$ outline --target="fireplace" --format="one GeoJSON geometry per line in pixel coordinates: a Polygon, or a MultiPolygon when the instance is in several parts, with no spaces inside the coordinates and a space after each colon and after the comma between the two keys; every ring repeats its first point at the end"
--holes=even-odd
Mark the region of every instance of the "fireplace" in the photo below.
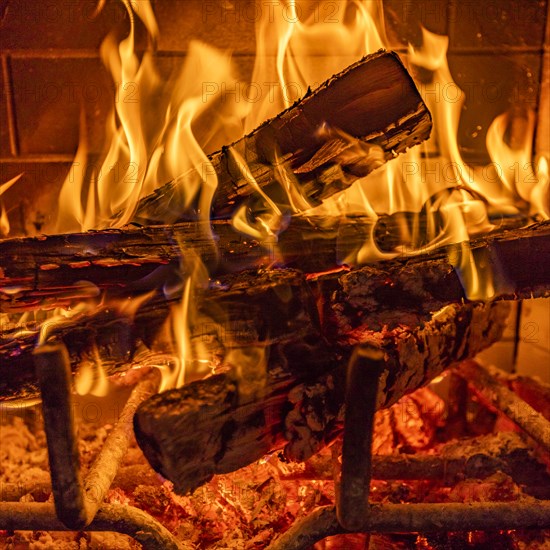
{"type": "Polygon", "coordinates": [[[92,548],[241,548],[438,548],[534,545],[548,543],[548,423],[550,415],[547,264],[549,251],[548,2],[343,2],[155,2],[2,4],[2,109],[8,123],[1,128],[0,221],[2,468],[0,514],[0,545],[86,545],[92,548]]]}

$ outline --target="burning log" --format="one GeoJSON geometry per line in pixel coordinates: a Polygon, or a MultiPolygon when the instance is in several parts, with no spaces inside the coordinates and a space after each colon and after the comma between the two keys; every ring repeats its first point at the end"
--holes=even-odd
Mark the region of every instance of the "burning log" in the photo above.
{"type": "Polygon", "coordinates": [[[316,348],[305,350],[298,358],[285,353],[281,356],[277,347],[270,351],[264,385],[259,388],[251,400],[249,391],[242,398],[240,384],[247,384],[230,372],[216,375],[152,397],[139,408],[134,419],[136,437],[146,456],[154,468],[173,482],[177,492],[187,493],[211,478],[213,474],[234,471],[261,457],[266,453],[282,447],[286,438],[285,455],[292,460],[305,460],[329,441],[342,417],[345,388],[346,366],[354,343],[369,343],[384,351],[385,363],[378,403],[378,407],[386,407],[394,403],[406,393],[428,382],[453,363],[474,355],[500,338],[508,308],[503,304],[494,303],[489,305],[473,304],[451,306],[421,327],[382,333],[365,330],[358,340],[324,352],[316,348]],[[333,363],[330,372],[320,373],[328,364],[333,363]],[[317,362],[323,363],[323,369],[314,368],[317,362]]]}
{"type": "MultiPolygon", "coordinates": [[[[293,269],[253,272],[244,272],[222,278],[210,288],[198,294],[196,301],[206,322],[201,321],[192,329],[193,338],[204,341],[209,338],[214,338],[222,354],[230,346],[246,347],[311,339],[322,340],[314,302],[303,274],[293,269]]],[[[93,307],[85,313],[63,320],[51,327],[46,340],[61,340],[68,346],[74,371],[83,359],[87,358],[94,347],[99,360],[109,374],[123,371],[130,366],[138,348],[151,347],[159,331],[169,315],[170,307],[178,300],[167,300],[162,296],[143,304],[132,319],[123,315],[113,306],[93,307]]],[[[0,342],[0,367],[3,377],[0,381],[0,395],[4,397],[28,397],[35,394],[33,384],[35,379],[32,353],[38,337],[38,331],[23,331],[17,330],[3,332],[0,342]]]]}
{"type": "MultiPolygon", "coordinates": [[[[217,175],[218,185],[212,204],[213,217],[229,217],[241,202],[253,194],[255,185],[269,194],[274,193],[286,203],[284,190],[278,183],[277,168],[284,163],[296,176],[300,188],[310,201],[320,201],[347,187],[391,158],[428,138],[431,128],[431,117],[414,84],[396,53],[380,51],[366,57],[330,79],[273,119],[267,121],[250,134],[233,144],[211,155],[203,168],[202,176],[217,175]],[[362,162],[357,162],[358,154],[362,155],[362,162]]],[[[171,223],[185,218],[185,208],[182,203],[181,192],[191,174],[183,174],[140,202],[133,220],[140,223],[171,223]]]]}
{"type": "MultiPolygon", "coordinates": [[[[180,270],[185,271],[188,255],[194,261],[197,254],[213,275],[272,264],[276,258],[272,246],[238,235],[228,221],[214,221],[211,226],[216,241],[207,236],[211,225],[196,222],[168,225],[5,240],[0,242],[0,312],[7,313],[43,308],[64,307],[104,291],[111,296],[135,296],[155,289],[180,276],[180,270]]],[[[447,255],[457,264],[458,252],[454,246],[411,258],[401,258],[358,271],[350,277],[347,286],[358,286],[351,280],[358,277],[366,303],[373,305],[372,296],[378,296],[380,304],[388,303],[388,309],[411,310],[413,306],[433,311],[448,302],[465,298],[460,278],[448,261],[447,255]],[[386,280],[395,280],[395,284],[387,285],[386,280]],[[412,280],[418,287],[413,289],[412,280]]],[[[495,275],[495,295],[522,298],[540,294],[540,287],[548,286],[550,276],[544,268],[550,261],[550,223],[544,222],[526,227],[498,230],[491,234],[473,237],[470,246],[474,259],[479,259],[490,265],[495,275]]],[[[349,219],[327,229],[311,221],[296,219],[280,236],[276,244],[287,265],[309,273],[330,269],[350,253],[363,245],[372,226],[372,219],[349,219]]],[[[386,217],[379,220],[387,233],[390,223],[386,217]]],[[[379,247],[385,243],[374,241],[379,247]]]]}
{"type": "MultiPolygon", "coordinates": [[[[264,341],[267,333],[272,338],[296,338],[308,324],[318,328],[309,336],[314,340],[321,336],[333,342],[366,326],[373,330],[402,323],[413,326],[431,319],[431,313],[450,303],[463,303],[466,298],[459,274],[450,263],[444,248],[425,256],[400,258],[355,270],[306,275],[291,269],[219,275],[217,282],[194,300],[215,320],[222,311],[229,331],[256,334],[249,343],[264,341]],[[280,299],[283,295],[294,296],[293,311],[280,299]],[[273,312],[278,312],[279,322],[275,324],[273,312]],[[251,305],[251,296],[255,296],[255,305],[251,305]]],[[[169,313],[170,302],[158,293],[138,309],[133,319],[121,313],[113,302],[100,306],[93,302],[89,310],[50,328],[49,336],[63,340],[69,349],[73,370],[92,347],[96,347],[102,363],[110,374],[128,366],[142,342],[149,348],[169,313]]],[[[474,239],[470,245],[474,258],[478,255],[493,268],[494,299],[546,296],[550,287],[550,273],[544,267],[550,263],[550,222],[474,239]]],[[[20,257],[16,254],[17,241],[4,241],[2,251],[12,250],[4,269],[11,284],[16,284],[15,270],[30,277],[28,294],[19,286],[19,294],[2,293],[2,312],[29,308],[49,296],[48,307],[67,305],[96,296],[97,288],[85,284],[68,288],[62,283],[68,272],[81,273],[81,269],[73,268],[70,261],[59,258],[60,269],[50,271],[39,269],[39,241],[26,240],[20,257]],[[40,276],[62,272],[64,276],[43,281],[40,276]]],[[[38,337],[38,327],[28,324],[22,327],[5,326],[0,336],[0,400],[36,394],[34,365],[31,354],[38,337]]],[[[333,266],[337,241],[320,237],[312,244],[297,230],[286,242],[283,237],[281,245],[302,253],[302,262],[321,262],[333,266]]],[[[134,296],[156,287],[161,283],[151,277],[132,287],[131,269],[123,262],[116,284],[134,296]]],[[[128,233],[109,232],[109,236],[129,262],[133,256],[131,243],[125,240],[128,233]]],[[[70,236],[67,251],[69,258],[84,242],[87,234],[94,238],[102,232],[70,236]]],[[[342,229],[345,234],[362,234],[360,226],[353,224],[342,229]]],[[[101,280],[107,281],[114,268],[99,267],[101,280]]],[[[105,243],[106,256],[116,258],[108,239],[105,243]]],[[[53,249],[62,250],[63,237],[51,237],[56,241],[53,249]]],[[[164,283],[168,281],[165,271],[159,279],[164,283]]],[[[172,274],[176,282],[178,276],[175,270],[172,274]]]]}

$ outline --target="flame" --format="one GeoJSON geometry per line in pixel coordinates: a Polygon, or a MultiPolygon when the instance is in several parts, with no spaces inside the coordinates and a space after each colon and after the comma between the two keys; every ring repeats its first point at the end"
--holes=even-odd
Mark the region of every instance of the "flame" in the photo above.
{"type": "MultiPolygon", "coordinates": [[[[108,124],[108,146],[102,162],[96,166],[89,164],[84,122],[81,123],[81,139],[74,162],[60,193],[57,232],[67,232],[123,226],[131,221],[140,200],[168,181],[177,177],[181,209],[171,214],[175,218],[195,201],[199,217],[208,221],[211,200],[217,185],[216,173],[206,155],[206,150],[214,150],[240,137],[246,106],[237,99],[229,100],[224,90],[238,84],[232,69],[229,55],[197,42],[191,42],[185,63],[167,80],[161,76],[152,51],[146,51],[140,59],[135,50],[136,20],[132,3],[124,1],[130,20],[130,34],[118,45],[113,35],[107,37],[101,48],[102,58],[116,84],[115,105],[108,124]]],[[[136,12],[148,31],[151,44],[157,43],[158,29],[150,3],[144,0],[136,12]]],[[[165,222],[171,222],[169,212],[165,222]]]]}
{"type": "Polygon", "coordinates": [[[531,214],[537,214],[544,219],[550,219],[550,187],[549,164],[548,158],[543,155],[541,155],[537,162],[536,175],[538,184],[534,188],[531,194],[531,214]]]}
{"type": "Polygon", "coordinates": [[[102,397],[108,395],[112,389],[108,377],[107,372],[102,362],[97,346],[93,346],[92,357],[81,362],[74,378],[74,386],[76,393],[82,396],[87,395],[92,395],[98,397],[102,397]]]}
{"type": "MultiPolygon", "coordinates": [[[[240,89],[228,54],[194,41],[183,64],[171,79],[162,78],[151,49],[139,56],[135,48],[136,25],[144,24],[153,48],[160,34],[149,1],[140,2],[139,12],[126,0],[130,23],[129,35],[119,43],[110,35],[101,46],[102,57],[117,85],[116,101],[109,120],[108,146],[100,164],[89,167],[84,118],[81,124],[81,138],[73,166],[61,190],[58,228],[60,232],[122,226],[132,221],[139,201],[166,182],[177,177],[178,211],[166,213],[165,223],[172,223],[185,209],[196,213],[197,218],[208,223],[212,198],[217,186],[216,172],[206,154],[236,140],[293,103],[311,89],[367,54],[388,46],[381,0],[351,0],[338,3],[338,17],[330,18],[335,2],[287,0],[261,10],[256,29],[257,51],[251,85],[259,95],[259,101],[248,101],[228,91],[240,89]]],[[[482,168],[469,166],[461,156],[457,135],[465,94],[454,81],[447,62],[448,38],[423,30],[423,46],[408,48],[408,62],[431,73],[431,83],[418,85],[435,122],[431,140],[384,164],[381,149],[359,142],[336,128],[323,127],[319,131],[328,139],[337,139],[346,145],[339,161],[356,167],[366,163],[378,169],[314,208],[279,151],[274,151],[274,172],[287,204],[281,205],[259,185],[243,157],[233,148],[228,149],[245,180],[261,202],[261,208],[243,204],[232,215],[233,228],[257,240],[273,251],[272,262],[285,262],[276,244],[279,235],[296,216],[314,220],[325,228],[336,227],[339,221],[358,216],[363,219],[365,236],[361,248],[343,253],[340,262],[353,265],[424,253],[444,245],[471,299],[488,299],[494,294],[492,274],[480,254],[471,252],[470,236],[493,229],[492,216],[525,213],[546,218],[550,217],[548,157],[540,156],[535,165],[531,161],[535,117],[532,111],[518,107],[495,118],[487,133],[487,147],[492,163],[482,168]],[[376,230],[387,215],[398,223],[399,243],[386,249],[381,247],[376,230]]],[[[223,311],[217,319],[203,321],[197,302],[197,290],[209,284],[208,275],[201,259],[182,247],[181,280],[172,288],[163,288],[168,299],[182,298],[173,307],[159,340],[167,345],[166,352],[158,352],[152,360],[163,373],[162,390],[183,385],[187,379],[206,374],[216,367],[210,352],[193,340],[193,327],[200,322],[214,323],[217,333],[223,330],[223,311]]],[[[243,351],[237,345],[226,350],[224,361],[252,379],[260,376],[253,392],[260,388],[266,349],[243,351]]],[[[81,391],[104,391],[104,369],[97,358],[82,366],[78,384],[81,391]],[[96,389],[94,376],[102,388],[96,389]]],[[[43,339],[47,339],[49,327],[66,319],[69,313],[57,311],[43,326],[43,339]]],[[[139,300],[128,307],[118,304],[120,314],[132,316],[141,304],[139,300]]],[[[0,228],[6,227],[3,213],[0,228]]]]}
{"type": "Polygon", "coordinates": [[[54,309],[50,312],[48,312],[46,320],[41,323],[39,336],[38,346],[45,344],[53,331],[65,325],[69,324],[84,314],[93,310],[97,305],[92,301],[88,302],[81,302],[74,307],[66,308],[59,307],[54,309]]]}
{"type": "Polygon", "coordinates": [[[378,0],[365,2],[355,1],[338,2],[337,15],[332,16],[336,3],[328,1],[313,2],[289,0],[279,2],[271,9],[262,9],[256,28],[257,50],[252,80],[254,84],[263,86],[261,100],[256,103],[244,122],[247,132],[291,105],[306,93],[308,87],[314,87],[358,60],[367,53],[381,49],[387,42],[384,31],[382,2],[378,0]]]}
{"type": "Polygon", "coordinates": [[[124,300],[118,300],[114,301],[112,305],[116,308],[119,314],[133,320],[138,310],[142,305],[148,301],[156,294],[156,290],[152,290],[140,296],[132,298],[128,298],[124,300]]]}
{"type": "Polygon", "coordinates": [[[170,308],[170,312],[165,324],[157,338],[156,350],[166,350],[151,361],[146,361],[146,366],[158,367],[161,372],[160,391],[181,387],[189,379],[200,377],[210,373],[215,362],[206,348],[202,346],[203,342],[192,341],[193,326],[197,325],[201,326],[201,332],[205,333],[205,328],[214,322],[210,319],[205,317],[198,309],[198,302],[196,293],[209,284],[208,272],[201,259],[193,250],[185,249],[184,243],[180,243],[182,251],[182,264],[180,268],[182,279],[179,283],[171,287],[165,286],[164,291],[166,298],[175,302],[170,308]]]}
{"type": "MultiPolygon", "coordinates": [[[[6,208],[2,200],[0,200],[0,237],[4,237],[8,235],[10,231],[10,225],[6,208]]],[[[21,173],[10,180],[1,185],[0,186],[0,197],[22,177],[23,173],[21,173]]]]}
{"type": "Polygon", "coordinates": [[[0,203],[1,208],[0,215],[0,236],[6,236],[9,234],[10,228],[9,220],[5,206],[1,201],[0,203]]]}
{"type": "Polygon", "coordinates": [[[186,367],[191,361],[191,350],[188,318],[189,312],[190,295],[192,284],[191,278],[188,278],[185,284],[182,299],[180,304],[171,308],[169,318],[165,330],[168,329],[169,340],[175,343],[175,348],[172,360],[168,363],[167,367],[161,366],[161,371],[162,377],[159,391],[181,387],[185,381],[186,367]]]}

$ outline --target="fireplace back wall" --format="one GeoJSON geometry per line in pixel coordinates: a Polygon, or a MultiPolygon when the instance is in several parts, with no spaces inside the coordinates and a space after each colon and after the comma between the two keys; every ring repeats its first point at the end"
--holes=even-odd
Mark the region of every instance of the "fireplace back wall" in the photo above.
{"type": "MultiPolygon", "coordinates": [[[[105,121],[114,101],[116,87],[100,59],[99,46],[107,34],[114,28],[121,38],[128,33],[128,18],[121,2],[108,0],[101,13],[94,17],[97,1],[49,0],[44,2],[0,0],[1,93],[0,102],[0,184],[23,172],[22,178],[2,198],[7,210],[11,228],[10,235],[32,235],[42,231],[51,231],[59,189],[71,167],[79,139],[79,121],[81,110],[85,115],[87,138],[92,154],[99,154],[104,144],[105,121]]],[[[530,107],[540,114],[536,146],[539,152],[549,152],[548,105],[548,82],[550,51],[547,0],[383,0],[386,24],[392,46],[405,55],[407,41],[420,46],[422,25],[432,32],[449,35],[449,63],[454,79],[466,94],[458,136],[461,152],[467,162],[478,165],[488,162],[485,140],[487,129],[495,116],[514,107],[530,107]]],[[[174,67],[180,65],[192,39],[199,39],[221,49],[231,50],[240,77],[245,84],[251,78],[255,49],[254,26],[260,9],[269,9],[274,2],[245,0],[151,0],[160,30],[156,53],[161,71],[167,76],[174,67]]],[[[550,309],[546,300],[525,303],[517,332],[512,326],[495,359],[511,369],[514,346],[518,346],[518,368],[534,368],[534,372],[550,380],[550,309]]],[[[343,2],[337,0],[320,5],[315,1],[307,2],[305,9],[318,10],[318,17],[326,22],[337,21],[343,12],[343,2]]],[[[142,50],[148,47],[143,25],[138,25],[137,45],[142,50]]],[[[138,12],[141,2],[132,0],[138,12]]]]}

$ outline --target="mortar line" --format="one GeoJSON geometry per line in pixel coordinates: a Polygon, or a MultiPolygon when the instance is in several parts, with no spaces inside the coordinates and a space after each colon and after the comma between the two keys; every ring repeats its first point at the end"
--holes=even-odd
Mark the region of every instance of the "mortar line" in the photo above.
{"type": "Polygon", "coordinates": [[[4,86],[6,103],[6,111],[8,123],[8,129],[11,154],[16,158],[19,154],[20,149],[19,144],[19,139],[17,129],[17,122],[15,105],[15,101],[11,76],[11,69],[10,58],[6,55],[2,55],[1,63],[2,67],[2,74],[4,82],[4,86]]]}

